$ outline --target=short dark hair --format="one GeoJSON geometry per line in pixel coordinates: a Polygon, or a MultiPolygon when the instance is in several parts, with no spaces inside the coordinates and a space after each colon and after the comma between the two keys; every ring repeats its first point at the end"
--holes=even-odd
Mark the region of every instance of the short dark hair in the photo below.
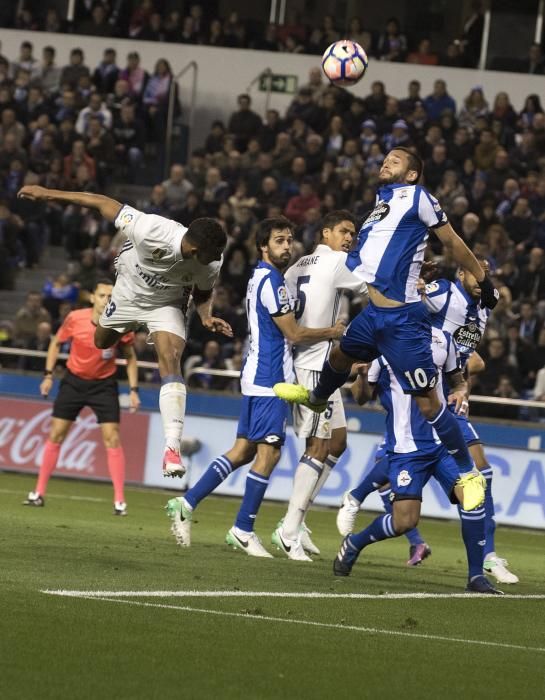
{"type": "Polygon", "coordinates": [[[110,278],[106,277],[101,277],[96,279],[93,285],[92,292],[94,293],[98,287],[100,285],[114,286],[114,281],[110,278]]]}
{"type": "Polygon", "coordinates": [[[399,151],[403,152],[407,155],[408,159],[408,163],[409,169],[417,172],[417,177],[413,184],[417,184],[419,181],[422,175],[424,167],[423,161],[421,157],[408,148],[403,146],[393,147],[392,151],[399,151]]]}
{"type": "Polygon", "coordinates": [[[56,49],[52,46],[48,45],[43,48],[43,52],[51,54],[53,56],[57,55],[56,54],[56,49]]]}
{"type": "Polygon", "coordinates": [[[323,233],[324,229],[333,229],[337,225],[345,221],[349,221],[355,225],[356,221],[354,216],[347,210],[334,210],[325,215],[321,222],[320,231],[320,240],[323,240],[323,233]]]}
{"type": "Polygon", "coordinates": [[[290,220],[283,216],[265,218],[259,224],[256,233],[255,240],[258,258],[262,259],[262,247],[267,245],[270,239],[273,230],[282,230],[287,229],[293,233],[294,225],[290,220]]]}
{"type": "Polygon", "coordinates": [[[186,236],[192,243],[196,245],[199,251],[213,251],[224,250],[227,243],[227,237],[223,228],[217,220],[209,217],[201,217],[196,219],[189,225],[186,236]]]}

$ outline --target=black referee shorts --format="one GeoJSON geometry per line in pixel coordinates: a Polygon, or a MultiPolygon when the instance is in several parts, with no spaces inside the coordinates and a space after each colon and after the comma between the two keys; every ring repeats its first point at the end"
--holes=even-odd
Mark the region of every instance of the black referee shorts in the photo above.
{"type": "Polygon", "coordinates": [[[105,379],[95,380],[88,380],[82,379],[68,371],[61,382],[53,408],[53,417],[66,420],[74,421],[82,409],[87,406],[91,408],[96,415],[98,423],[120,423],[120,413],[117,381],[113,376],[105,379]]]}

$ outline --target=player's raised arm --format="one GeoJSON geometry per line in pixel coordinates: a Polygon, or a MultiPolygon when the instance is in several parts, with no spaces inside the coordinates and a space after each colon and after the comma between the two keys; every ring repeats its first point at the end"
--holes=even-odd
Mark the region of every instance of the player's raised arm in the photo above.
{"type": "Polygon", "coordinates": [[[481,287],[481,297],[483,305],[491,309],[495,307],[499,299],[499,294],[477,259],[472,252],[460,237],[455,232],[449,222],[445,224],[434,228],[434,230],[442,244],[449,250],[455,262],[475,276],[481,287]]]}
{"type": "Polygon", "coordinates": [[[289,312],[284,314],[273,316],[274,321],[286,339],[295,344],[307,344],[341,338],[345,330],[345,325],[342,321],[337,321],[334,326],[323,328],[309,328],[298,326],[293,312],[289,312]]]}
{"type": "Polygon", "coordinates": [[[61,190],[51,189],[35,185],[26,185],[20,189],[17,196],[23,198],[34,200],[52,200],[98,210],[103,217],[109,221],[113,222],[117,216],[122,207],[121,203],[104,195],[81,192],[66,192],[61,190]]]}

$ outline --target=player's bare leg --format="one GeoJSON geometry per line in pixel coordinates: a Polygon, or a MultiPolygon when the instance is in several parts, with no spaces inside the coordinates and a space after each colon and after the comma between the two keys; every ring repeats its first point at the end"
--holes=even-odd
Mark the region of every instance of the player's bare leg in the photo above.
{"type": "Polygon", "coordinates": [[[258,443],[256,458],[247,476],[244,496],[234,525],[228,532],[226,536],[226,543],[245,552],[249,555],[264,558],[271,558],[271,554],[264,548],[254,531],[255,520],[269,482],[269,478],[280,457],[280,446],[275,446],[263,443],[258,443]]]}
{"type": "Polygon", "coordinates": [[[159,404],[165,436],[165,448],[163,464],[163,475],[169,477],[183,476],[185,469],[181,461],[180,448],[185,417],[186,403],[186,388],[181,372],[180,364],[185,345],[185,340],[179,336],[166,331],[157,331],[151,334],[158,358],[159,370],[162,382],[159,399],[159,404]]]}
{"type": "Polygon", "coordinates": [[[94,338],[95,346],[100,349],[106,349],[111,347],[117,343],[122,336],[122,333],[110,328],[104,328],[99,323],[96,328],[94,338]]]}
{"type": "Polygon", "coordinates": [[[172,520],[171,531],[180,546],[189,547],[191,543],[191,532],[193,512],[200,502],[216,489],[233,471],[251,462],[256,456],[257,447],[255,443],[249,441],[245,438],[237,438],[232,448],[222,455],[214,459],[195,485],[186,492],[185,496],[170,499],[165,507],[168,517],[172,520]]]}
{"type": "Polygon", "coordinates": [[[51,423],[50,432],[44,447],[37,483],[34,491],[30,492],[23,504],[31,506],[43,506],[45,502],[44,498],[46,493],[48,482],[57,464],[61,447],[72,425],[73,421],[53,417],[51,423]]]}
{"type": "Polygon", "coordinates": [[[108,468],[114,491],[114,515],[126,516],[127,510],[124,494],[125,466],[125,455],[120,440],[119,423],[101,423],[102,436],[107,455],[107,460],[108,468]]]}

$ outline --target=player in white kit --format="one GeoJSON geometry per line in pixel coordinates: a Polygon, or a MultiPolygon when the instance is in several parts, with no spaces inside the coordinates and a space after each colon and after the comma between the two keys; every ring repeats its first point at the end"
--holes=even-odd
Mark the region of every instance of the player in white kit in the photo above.
{"type": "MultiPolygon", "coordinates": [[[[322,222],[319,242],[314,252],[303,257],[285,273],[287,289],[296,300],[295,318],[300,326],[318,328],[333,324],[339,319],[343,289],[366,294],[366,284],[346,267],[346,259],[356,233],[354,217],[347,210],[330,212],[322,222]]],[[[306,440],[305,450],[295,471],[293,489],[286,515],[273,534],[272,542],[289,557],[298,549],[292,545],[299,537],[303,548],[311,554],[320,554],[319,550],[310,538],[310,532],[304,523],[305,513],[325,482],[330,472],[346,448],[346,421],[341,394],[339,388],[329,399],[325,412],[318,414],[305,406],[295,405],[293,412],[294,429],[297,436],[306,440]]],[[[332,342],[325,341],[306,345],[300,344],[295,347],[294,366],[297,382],[312,390],[332,346],[332,342]]]]}
{"type": "Polygon", "coordinates": [[[116,279],[111,300],[100,319],[95,332],[95,346],[105,350],[116,344],[123,334],[141,324],[146,324],[156,349],[162,383],[159,400],[166,442],[163,463],[164,476],[182,476],[185,471],[181,461],[180,448],[185,414],[186,388],[181,374],[180,363],[186,340],[185,315],[190,295],[204,326],[210,331],[232,336],[232,330],[226,322],[211,315],[213,288],[220,270],[226,235],[219,223],[212,218],[198,218],[188,228],[172,220],[156,215],[146,214],[103,195],[47,189],[39,186],[24,186],[17,196],[34,200],[53,200],[97,210],[128,237],[116,261],[116,279]]]}

